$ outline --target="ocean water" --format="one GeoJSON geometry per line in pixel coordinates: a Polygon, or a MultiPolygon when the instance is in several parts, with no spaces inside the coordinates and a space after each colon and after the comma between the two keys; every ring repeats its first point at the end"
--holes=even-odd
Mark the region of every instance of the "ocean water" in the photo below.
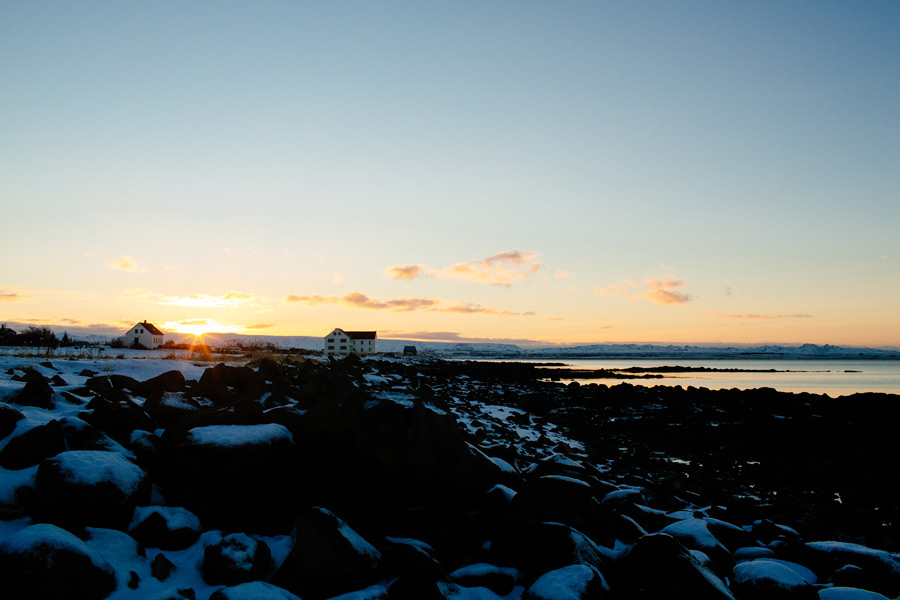
{"type": "Polygon", "coordinates": [[[828,395],[834,397],[856,393],[873,392],[900,394],[900,360],[890,360],[730,359],[690,360],[651,359],[563,359],[559,360],[526,361],[562,363],[574,369],[624,369],[630,367],[653,367],[666,366],[703,367],[723,369],[773,369],[778,372],[756,373],[747,372],[727,373],[718,372],[702,373],[664,373],[663,379],[561,379],[564,383],[574,381],[612,385],[624,382],[648,386],[661,385],[705,387],[711,389],[745,389],[765,387],[787,392],[805,392],[828,395]]]}

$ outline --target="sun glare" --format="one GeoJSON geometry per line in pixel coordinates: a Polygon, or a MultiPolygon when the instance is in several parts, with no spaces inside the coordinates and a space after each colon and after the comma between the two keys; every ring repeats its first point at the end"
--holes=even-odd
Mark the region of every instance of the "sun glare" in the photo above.
{"type": "Polygon", "coordinates": [[[217,321],[202,319],[204,320],[195,320],[171,322],[164,323],[162,326],[164,330],[175,333],[190,334],[199,338],[206,334],[213,333],[239,333],[243,331],[242,327],[231,325],[224,325],[217,321]]]}

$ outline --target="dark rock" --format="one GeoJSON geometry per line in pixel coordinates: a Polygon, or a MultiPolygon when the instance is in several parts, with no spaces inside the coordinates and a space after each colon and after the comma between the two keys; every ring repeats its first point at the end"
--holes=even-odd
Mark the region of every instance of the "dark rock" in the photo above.
{"type": "Polygon", "coordinates": [[[54,408],[53,397],[54,393],[51,387],[43,377],[39,376],[30,378],[20,392],[8,401],[12,403],[24,406],[30,406],[39,408],[50,409],[54,408]]]}
{"type": "Polygon", "coordinates": [[[18,423],[24,416],[21,412],[5,404],[0,404],[0,441],[14,431],[18,423]]]}
{"type": "Polygon", "coordinates": [[[796,572],[787,566],[779,562],[766,559],[759,559],[751,561],[743,562],[735,566],[733,588],[737,596],[742,600],[815,600],[819,597],[816,587],[807,582],[796,572]]]}
{"type": "Polygon", "coordinates": [[[115,401],[99,396],[91,400],[86,407],[92,413],[83,413],[83,419],[107,434],[120,443],[128,444],[131,434],[135,430],[144,430],[151,431],[156,428],[154,422],[141,407],[127,398],[115,401]]]}
{"type": "Polygon", "coordinates": [[[59,371],[57,370],[60,370],[53,366],[51,362],[49,361],[42,361],[40,364],[39,362],[40,366],[41,366],[52,369],[59,371]]]}
{"type": "Polygon", "coordinates": [[[161,427],[168,427],[177,422],[186,416],[196,413],[201,407],[198,402],[182,394],[169,391],[157,391],[149,395],[143,406],[144,411],[161,427]]]}
{"type": "Polygon", "coordinates": [[[110,451],[121,450],[121,446],[103,433],[82,419],[75,417],[63,417],[60,421],[65,439],[67,450],[93,450],[110,451]]]}
{"type": "Polygon", "coordinates": [[[421,579],[434,583],[444,575],[445,569],[435,557],[434,548],[424,542],[403,538],[385,538],[381,545],[382,550],[381,559],[378,564],[378,575],[380,579],[388,580],[399,576],[408,578],[421,579]]]}
{"type": "Polygon", "coordinates": [[[255,582],[243,583],[238,585],[217,590],[210,596],[209,600],[243,600],[251,598],[254,600],[300,600],[300,598],[284,589],[262,581],[253,581],[255,582]]]}
{"type": "Polygon", "coordinates": [[[563,598],[574,600],[600,599],[606,597],[610,597],[609,587],[603,576],[596,568],[585,565],[570,565],[547,573],[538,578],[526,591],[521,600],[556,600],[563,598]]]}
{"type": "Polygon", "coordinates": [[[621,597],[639,599],[650,599],[665,598],[673,600],[733,600],[733,596],[723,582],[708,569],[702,566],[691,553],[674,538],[666,534],[651,534],[638,540],[626,554],[616,562],[615,585],[621,597]]]}
{"type": "Polygon", "coordinates": [[[530,521],[562,523],[583,532],[592,539],[605,545],[611,546],[615,543],[612,512],[604,508],[596,498],[590,485],[583,481],[569,477],[550,475],[530,479],[518,491],[512,500],[509,518],[521,522],[530,521]]]}
{"type": "Polygon", "coordinates": [[[265,380],[250,368],[245,366],[239,367],[226,365],[220,363],[214,367],[206,369],[194,391],[198,394],[211,400],[219,405],[243,398],[258,398],[262,393],[265,386],[265,380]]]}
{"type": "Polygon", "coordinates": [[[485,587],[501,597],[511,593],[518,579],[519,575],[515,569],[495,566],[483,563],[479,563],[463,567],[454,571],[447,576],[447,581],[466,587],[485,587]]]}
{"type": "Polygon", "coordinates": [[[529,522],[511,525],[498,532],[492,543],[491,548],[496,557],[496,564],[515,567],[532,577],[572,564],[584,564],[602,569],[610,562],[611,552],[600,547],[580,531],[560,523],[529,522]]]}
{"type": "Polygon", "coordinates": [[[69,532],[50,524],[30,525],[0,542],[0,570],[3,580],[3,595],[8,598],[25,598],[37,600],[54,600],[71,597],[76,589],[78,598],[86,600],[99,600],[106,597],[116,589],[116,580],[113,568],[100,556],[94,552],[81,540],[69,532]]]}
{"type": "Polygon", "coordinates": [[[127,584],[128,588],[134,590],[138,588],[140,583],[140,578],[138,574],[134,571],[129,571],[129,580],[127,584]]]}
{"type": "Polygon", "coordinates": [[[186,509],[179,507],[148,506],[136,508],[128,532],[133,537],[144,546],[158,548],[165,550],[182,550],[192,545],[198,538],[201,532],[201,523],[195,515],[186,509]]]}
{"type": "Polygon", "coordinates": [[[85,400],[78,396],[68,391],[64,391],[59,394],[63,400],[71,404],[79,405],[83,405],[85,402],[85,400]]]}
{"type": "Polygon", "coordinates": [[[729,551],[712,534],[706,521],[702,519],[693,518],[680,520],[665,527],[659,532],[671,535],[687,548],[691,550],[697,550],[703,552],[718,565],[723,572],[729,571],[734,565],[734,559],[729,551]]]}
{"type": "Polygon", "coordinates": [[[95,376],[89,378],[85,383],[85,387],[95,393],[113,389],[113,386],[108,376],[95,376]]]}
{"type": "Polygon", "coordinates": [[[66,450],[66,446],[62,427],[58,421],[54,420],[42,426],[35,427],[9,440],[9,441],[0,453],[0,467],[11,470],[19,470],[39,464],[42,460],[52,457],[66,450]]]}
{"type": "Polygon", "coordinates": [[[267,544],[242,533],[237,533],[224,536],[219,542],[206,546],[202,566],[202,574],[204,581],[211,585],[222,585],[231,586],[261,579],[267,574],[271,566],[271,552],[267,544]]]}
{"type": "Polygon", "coordinates": [[[67,386],[68,384],[59,374],[55,374],[53,378],[50,379],[49,384],[54,387],[63,386],[67,386]]]}
{"type": "Polygon", "coordinates": [[[366,587],[372,580],[377,565],[381,557],[381,553],[355,532],[345,523],[328,510],[316,507],[304,512],[297,521],[294,535],[296,541],[290,553],[273,578],[272,582],[293,592],[306,600],[319,600],[366,587]]]}
{"type": "Polygon", "coordinates": [[[274,424],[224,425],[199,427],[164,435],[162,439],[163,465],[158,476],[168,500],[174,504],[184,506],[196,514],[207,528],[265,533],[280,533],[294,521],[298,512],[295,489],[304,483],[298,475],[298,459],[292,435],[284,426],[274,424]]]}
{"type": "Polygon", "coordinates": [[[172,370],[159,375],[143,382],[138,383],[133,390],[137,395],[148,398],[153,395],[168,392],[182,392],[185,388],[185,380],[184,376],[180,371],[172,370]]]}
{"type": "Polygon", "coordinates": [[[88,378],[96,376],[98,374],[94,371],[89,369],[83,369],[79,374],[79,376],[88,378]]]}
{"type": "Polygon", "coordinates": [[[135,506],[149,503],[150,485],[146,473],[119,453],[98,451],[68,451],[43,461],[38,469],[36,479],[35,518],[63,526],[79,527],[90,526],[124,530],[132,518],[135,506]]]}
{"type": "Polygon", "coordinates": [[[893,598],[900,595],[900,560],[886,551],[869,548],[858,544],[834,542],[810,542],[805,545],[801,553],[795,557],[796,561],[811,569],[823,580],[839,569],[849,564],[861,568],[864,576],[857,586],[893,598]]]}
{"type": "Polygon", "coordinates": [[[160,552],[153,560],[151,563],[151,573],[154,578],[160,581],[164,581],[168,579],[171,574],[177,567],[160,552]]]}
{"type": "Polygon", "coordinates": [[[126,390],[135,393],[139,386],[139,382],[135,379],[131,377],[118,374],[110,374],[109,379],[110,383],[115,390],[126,390]]]}

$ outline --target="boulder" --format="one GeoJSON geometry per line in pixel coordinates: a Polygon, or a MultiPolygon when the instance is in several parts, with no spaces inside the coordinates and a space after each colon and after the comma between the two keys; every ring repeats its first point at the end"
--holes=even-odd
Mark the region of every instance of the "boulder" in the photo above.
{"type": "Polygon", "coordinates": [[[547,573],[539,577],[526,591],[521,600],[558,600],[562,598],[569,600],[578,600],[599,599],[610,596],[609,587],[603,576],[596,568],[581,564],[567,566],[547,573]]]}
{"type": "Polygon", "coordinates": [[[137,429],[151,431],[156,428],[152,420],[141,407],[132,401],[122,391],[123,397],[117,401],[98,396],[91,400],[86,407],[89,412],[83,412],[79,416],[120,443],[127,444],[132,432],[137,429]]]}
{"type": "Polygon", "coordinates": [[[806,543],[800,555],[796,557],[797,561],[811,568],[823,580],[827,579],[831,574],[847,565],[852,565],[862,569],[862,574],[854,575],[854,580],[859,582],[857,586],[894,598],[900,595],[900,559],[886,551],[870,548],[857,544],[832,541],[806,543]]]}
{"type": "Polygon", "coordinates": [[[272,562],[271,552],[267,544],[242,533],[228,534],[217,542],[206,546],[202,566],[202,574],[204,581],[211,585],[221,585],[232,586],[261,579],[268,573],[272,562]]]}
{"type": "Polygon", "coordinates": [[[249,599],[258,600],[301,600],[297,596],[291,593],[286,590],[265,582],[259,581],[244,583],[238,585],[217,590],[210,596],[209,600],[245,600],[249,599]]]}
{"type": "Polygon", "coordinates": [[[677,521],[663,528],[660,533],[669,534],[679,541],[688,549],[701,551],[711,558],[725,573],[734,566],[734,559],[731,554],[716,538],[710,531],[706,521],[698,518],[690,518],[677,521]]]}
{"type": "Polygon", "coordinates": [[[172,503],[186,507],[197,515],[206,527],[226,530],[271,533],[280,533],[295,520],[298,513],[294,489],[303,483],[297,468],[297,457],[293,436],[284,426],[270,423],[251,425],[211,425],[166,434],[162,440],[162,464],[158,476],[167,499],[172,503]]]}
{"type": "Polygon", "coordinates": [[[46,409],[52,409],[54,406],[53,400],[54,394],[53,390],[45,378],[36,373],[34,376],[27,376],[26,384],[20,392],[7,401],[11,403],[25,406],[29,406],[46,409]]]}
{"type": "Polygon", "coordinates": [[[177,370],[173,370],[161,374],[146,381],[137,383],[133,391],[138,395],[147,398],[165,392],[182,392],[185,388],[185,379],[183,373],[177,370]]]}
{"type": "Polygon", "coordinates": [[[320,600],[362,588],[371,583],[381,556],[380,552],[338,517],[326,509],[315,507],[304,512],[297,521],[294,533],[295,545],[271,581],[295,593],[306,600],[320,600]]]}
{"type": "Polygon", "coordinates": [[[145,472],[119,453],[100,451],[68,451],[43,461],[38,469],[36,478],[35,517],[40,520],[71,527],[93,526],[124,530],[131,520],[136,505],[149,503],[150,483],[145,472]]]}
{"type": "Polygon", "coordinates": [[[658,533],[642,537],[616,562],[615,581],[614,586],[622,597],[640,599],[666,598],[670,600],[735,600],[733,595],[723,581],[706,568],[681,544],[673,537],[667,534],[658,533]]]}
{"type": "Polygon", "coordinates": [[[213,367],[206,369],[196,387],[195,392],[219,405],[243,398],[258,398],[263,392],[265,385],[265,380],[256,372],[245,366],[231,366],[221,363],[213,367]]]}
{"type": "Polygon", "coordinates": [[[127,531],[138,541],[148,547],[159,548],[163,550],[181,550],[189,547],[197,540],[201,532],[201,524],[198,517],[183,507],[171,507],[155,506],[139,506],[135,508],[132,520],[127,531]]]}
{"type": "Polygon", "coordinates": [[[55,456],[66,449],[65,440],[62,427],[58,421],[53,420],[44,425],[33,428],[9,440],[6,445],[0,453],[0,466],[6,469],[13,470],[23,469],[39,464],[42,460],[55,456]]]}
{"type": "Polygon", "coordinates": [[[0,404],[0,440],[3,439],[15,430],[17,424],[24,416],[21,412],[5,404],[0,404]]]}
{"type": "Polygon", "coordinates": [[[186,416],[196,413],[202,408],[199,403],[181,393],[163,390],[150,393],[142,408],[159,427],[166,428],[177,422],[186,416]]]}
{"type": "Polygon", "coordinates": [[[26,527],[0,542],[0,571],[3,575],[3,595],[9,598],[27,598],[35,600],[51,600],[72,597],[73,590],[77,590],[77,596],[85,600],[104,599],[117,588],[114,570],[104,558],[92,550],[82,541],[71,533],[52,524],[38,524],[26,527]]]}
{"type": "Polygon", "coordinates": [[[574,528],[559,523],[545,522],[527,522],[508,526],[498,532],[490,546],[498,564],[514,567],[524,572],[526,576],[533,577],[571,564],[583,564],[601,569],[608,565],[612,555],[611,551],[600,547],[587,536],[574,528]]]}
{"type": "Polygon", "coordinates": [[[802,599],[816,600],[818,594],[816,588],[803,578],[798,572],[781,562],[767,559],[757,559],[740,563],[734,568],[734,578],[733,589],[741,600],[781,600],[802,599]]]}
{"type": "Polygon", "coordinates": [[[464,587],[481,587],[486,588],[500,596],[505,596],[511,593],[519,577],[519,572],[515,569],[483,563],[478,563],[459,568],[448,575],[447,579],[450,583],[454,583],[464,587]]]}

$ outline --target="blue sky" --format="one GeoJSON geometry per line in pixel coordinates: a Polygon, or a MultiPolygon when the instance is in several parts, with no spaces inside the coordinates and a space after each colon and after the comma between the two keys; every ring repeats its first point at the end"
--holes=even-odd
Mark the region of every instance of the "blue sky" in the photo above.
{"type": "Polygon", "coordinates": [[[337,326],[401,333],[448,333],[468,339],[529,339],[554,342],[642,341],[900,344],[900,174],[900,6],[896,2],[470,3],[331,2],[325,3],[5,3],[0,6],[0,189],[6,226],[0,245],[0,321],[118,327],[142,318],[171,324],[192,321],[278,334],[323,334],[337,326]],[[398,280],[384,271],[398,265],[420,265],[419,277],[398,280]],[[411,298],[438,302],[413,305],[389,301],[411,298]]]}

